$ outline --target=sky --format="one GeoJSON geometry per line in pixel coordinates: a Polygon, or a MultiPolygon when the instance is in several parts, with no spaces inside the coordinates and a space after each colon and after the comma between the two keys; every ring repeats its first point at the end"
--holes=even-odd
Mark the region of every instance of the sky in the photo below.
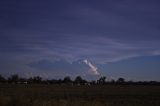
{"type": "Polygon", "coordinates": [[[160,81],[160,20],[160,0],[0,0],[0,74],[7,76],[14,74],[17,74],[28,77],[36,75],[40,75],[45,78],[62,78],[65,76],[69,76],[74,77],[79,75],[87,79],[98,78],[96,77],[105,76],[109,79],[115,79],[119,77],[122,77],[128,80],[153,80],[160,81]]]}

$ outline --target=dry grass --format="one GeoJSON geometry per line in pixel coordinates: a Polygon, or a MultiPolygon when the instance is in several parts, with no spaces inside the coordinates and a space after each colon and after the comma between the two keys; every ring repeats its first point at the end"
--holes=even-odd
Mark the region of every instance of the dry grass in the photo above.
{"type": "Polygon", "coordinates": [[[160,106],[160,86],[123,86],[118,85],[94,86],[81,86],[53,85],[17,85],[1,84],[0,87],[0,106],[160,106]]]}

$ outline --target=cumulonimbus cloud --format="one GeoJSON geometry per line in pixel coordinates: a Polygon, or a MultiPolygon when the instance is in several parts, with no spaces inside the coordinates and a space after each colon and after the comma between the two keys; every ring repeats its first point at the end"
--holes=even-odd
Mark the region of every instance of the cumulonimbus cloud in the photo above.
{"type": "Polygon", "coordinates": [[[86,59],[82,61],[90,67],[90,68],[89,72],[93,75],[100,75],[98,71],[96,70],[99,69],[88,60],[86,59]]]}

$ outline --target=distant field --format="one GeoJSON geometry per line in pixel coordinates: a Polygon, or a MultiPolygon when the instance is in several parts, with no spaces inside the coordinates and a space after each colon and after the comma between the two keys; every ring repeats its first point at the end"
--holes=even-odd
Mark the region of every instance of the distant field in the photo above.
{"type": "Polygon", "coordinates": [[[98,85],[86,86],[79,86],[73,85],[75,86],[67,85],[41,85],[43,84],[35,85],[30,85],[0,84],[0,106],[160,106],[160,86],[149,86],[139,85],[135,86],[131,85],[106,85],[102,86],[98,85]]]}

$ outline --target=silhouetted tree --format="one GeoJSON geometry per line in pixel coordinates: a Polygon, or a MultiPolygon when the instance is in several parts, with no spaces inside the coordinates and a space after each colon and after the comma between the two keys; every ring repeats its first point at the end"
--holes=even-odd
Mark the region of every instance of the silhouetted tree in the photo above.
{"type": "Polygon", "coordinates": [[[62,84],[63,82],[63,80],[62,79],[58,79],[57,82],[58,84],[62,84]]]}
{"type": "Polygon", "coordinates": [[[41,80],[43,79],[39,76],[32,77],[28,79],[22,78],[21,78],[16,74],[13,75],[12,75],[7,79],[9,80],[5,79],[1,74],[0,77],[0,83],[8,82],[11,83],[25,84],[30,83],[36,83],[51,84],[64,84],[62,83],[69,84],[85,85],[94,85],[101,84],[99,85],[108,84],[115,84],[130,85],[160,85],[160,82],[156,81],[139,81],[135,82],[131,81],[125,81],[125,79],[123,78],[119,78],[115,81],[116,80],[112,80],[109,82],[104,81],[106,80],[106,77],[105,76],[101,77],[97,80],[97,83],[95,80],[90,82],[88,82],[85,80],[80,77],[82,76],[77,76],[73,82],[69,76],[68,76],[63,79],[64,80],[60,79],[55,79],[47,80],[49,79],[45,80],[41,80]]]}
{"type": "Polygon", "coordinates": [[[42,78],[40,76],[36,76],[34,77],[30,77],[27,82],[30,83],[42,83],[42,78]]]}
{"type": "Polygon", "coordinates": [[[33,82],[36,83],[42,83],[42,78],[40,76],[36,76],[34,77],[33,78],[33,82]]]}
{"type": "Polygon", "coordinates": [[[72,81],[70,77],[68,76],[64,78],[63,83],[69,84],[73,82],[72,81]]]}
{"type": "Polygon", "coordinates": [[[49,84],[58,84],[58,80],[54,79],[50,79],[52,80],[46,80],[46,83],[49,84]]]}
{"type": "Polygon", "coordinates": [[[8,79],[8,82],[13,83],[18,83],[19,79],[19,77],[16,73],[15,75],[11,75],[8,79]]]}
{"type": "Polygon", "coordinates": [[[82,80],[83,79],[79,76],[78,75],[75,79],[75,83],[80,83],[82,80]]]}
{"type": "Polygon", "coordinates": [[[31,77],[27,79],[28,84],[29,83],[33,83],[33,78],[31,77]]]}
{"type": "Polygon", "coordinates": [[[134,84],[135,83],[131,80],[126,82],[126,83],[130,85],[134,84]]]}
{"type": "Polygon", "coordinates": [[[106,83],[105,79],[106,81],[106,77],[104,76],[102,77],[100,77],[97,81],[98,84],[105,84],[106,83]]]}
{"type": "Polygon", "coordinates": [[[92,85],[96,85],[96,81],[93,80],[89,83],[92,85]]]}
{"type": "Polygon", "coordinates": [[[19,78],[19,83],[23,84],[27,84],[28,83],[26,78],[19,78]]]}
{"type": "Polygon", "coordinates": [[[123,78],[118,78],[117,82],[120,83],[124,83],[125,81],[125,79],[123,78]]]}
{"type": "Polygon", "coordinates": [[[116,82],[113,78],[110,82],[112,84],[114,84],[116,82]]]}
{"type": "Polygon", "coordinates": [[[2,83],[6,82],[6,79],[4,77],[3,78],[1,74],[0,76],[0,83],[2,83]]]}
{"type": "Polygon", "coordinates": [[[87,83],[87,81],[82,79],[80,76],[77,76],[74,81],[76,85],[77,84],[80,85],[85,85],[83,84],[87,83]]]}

